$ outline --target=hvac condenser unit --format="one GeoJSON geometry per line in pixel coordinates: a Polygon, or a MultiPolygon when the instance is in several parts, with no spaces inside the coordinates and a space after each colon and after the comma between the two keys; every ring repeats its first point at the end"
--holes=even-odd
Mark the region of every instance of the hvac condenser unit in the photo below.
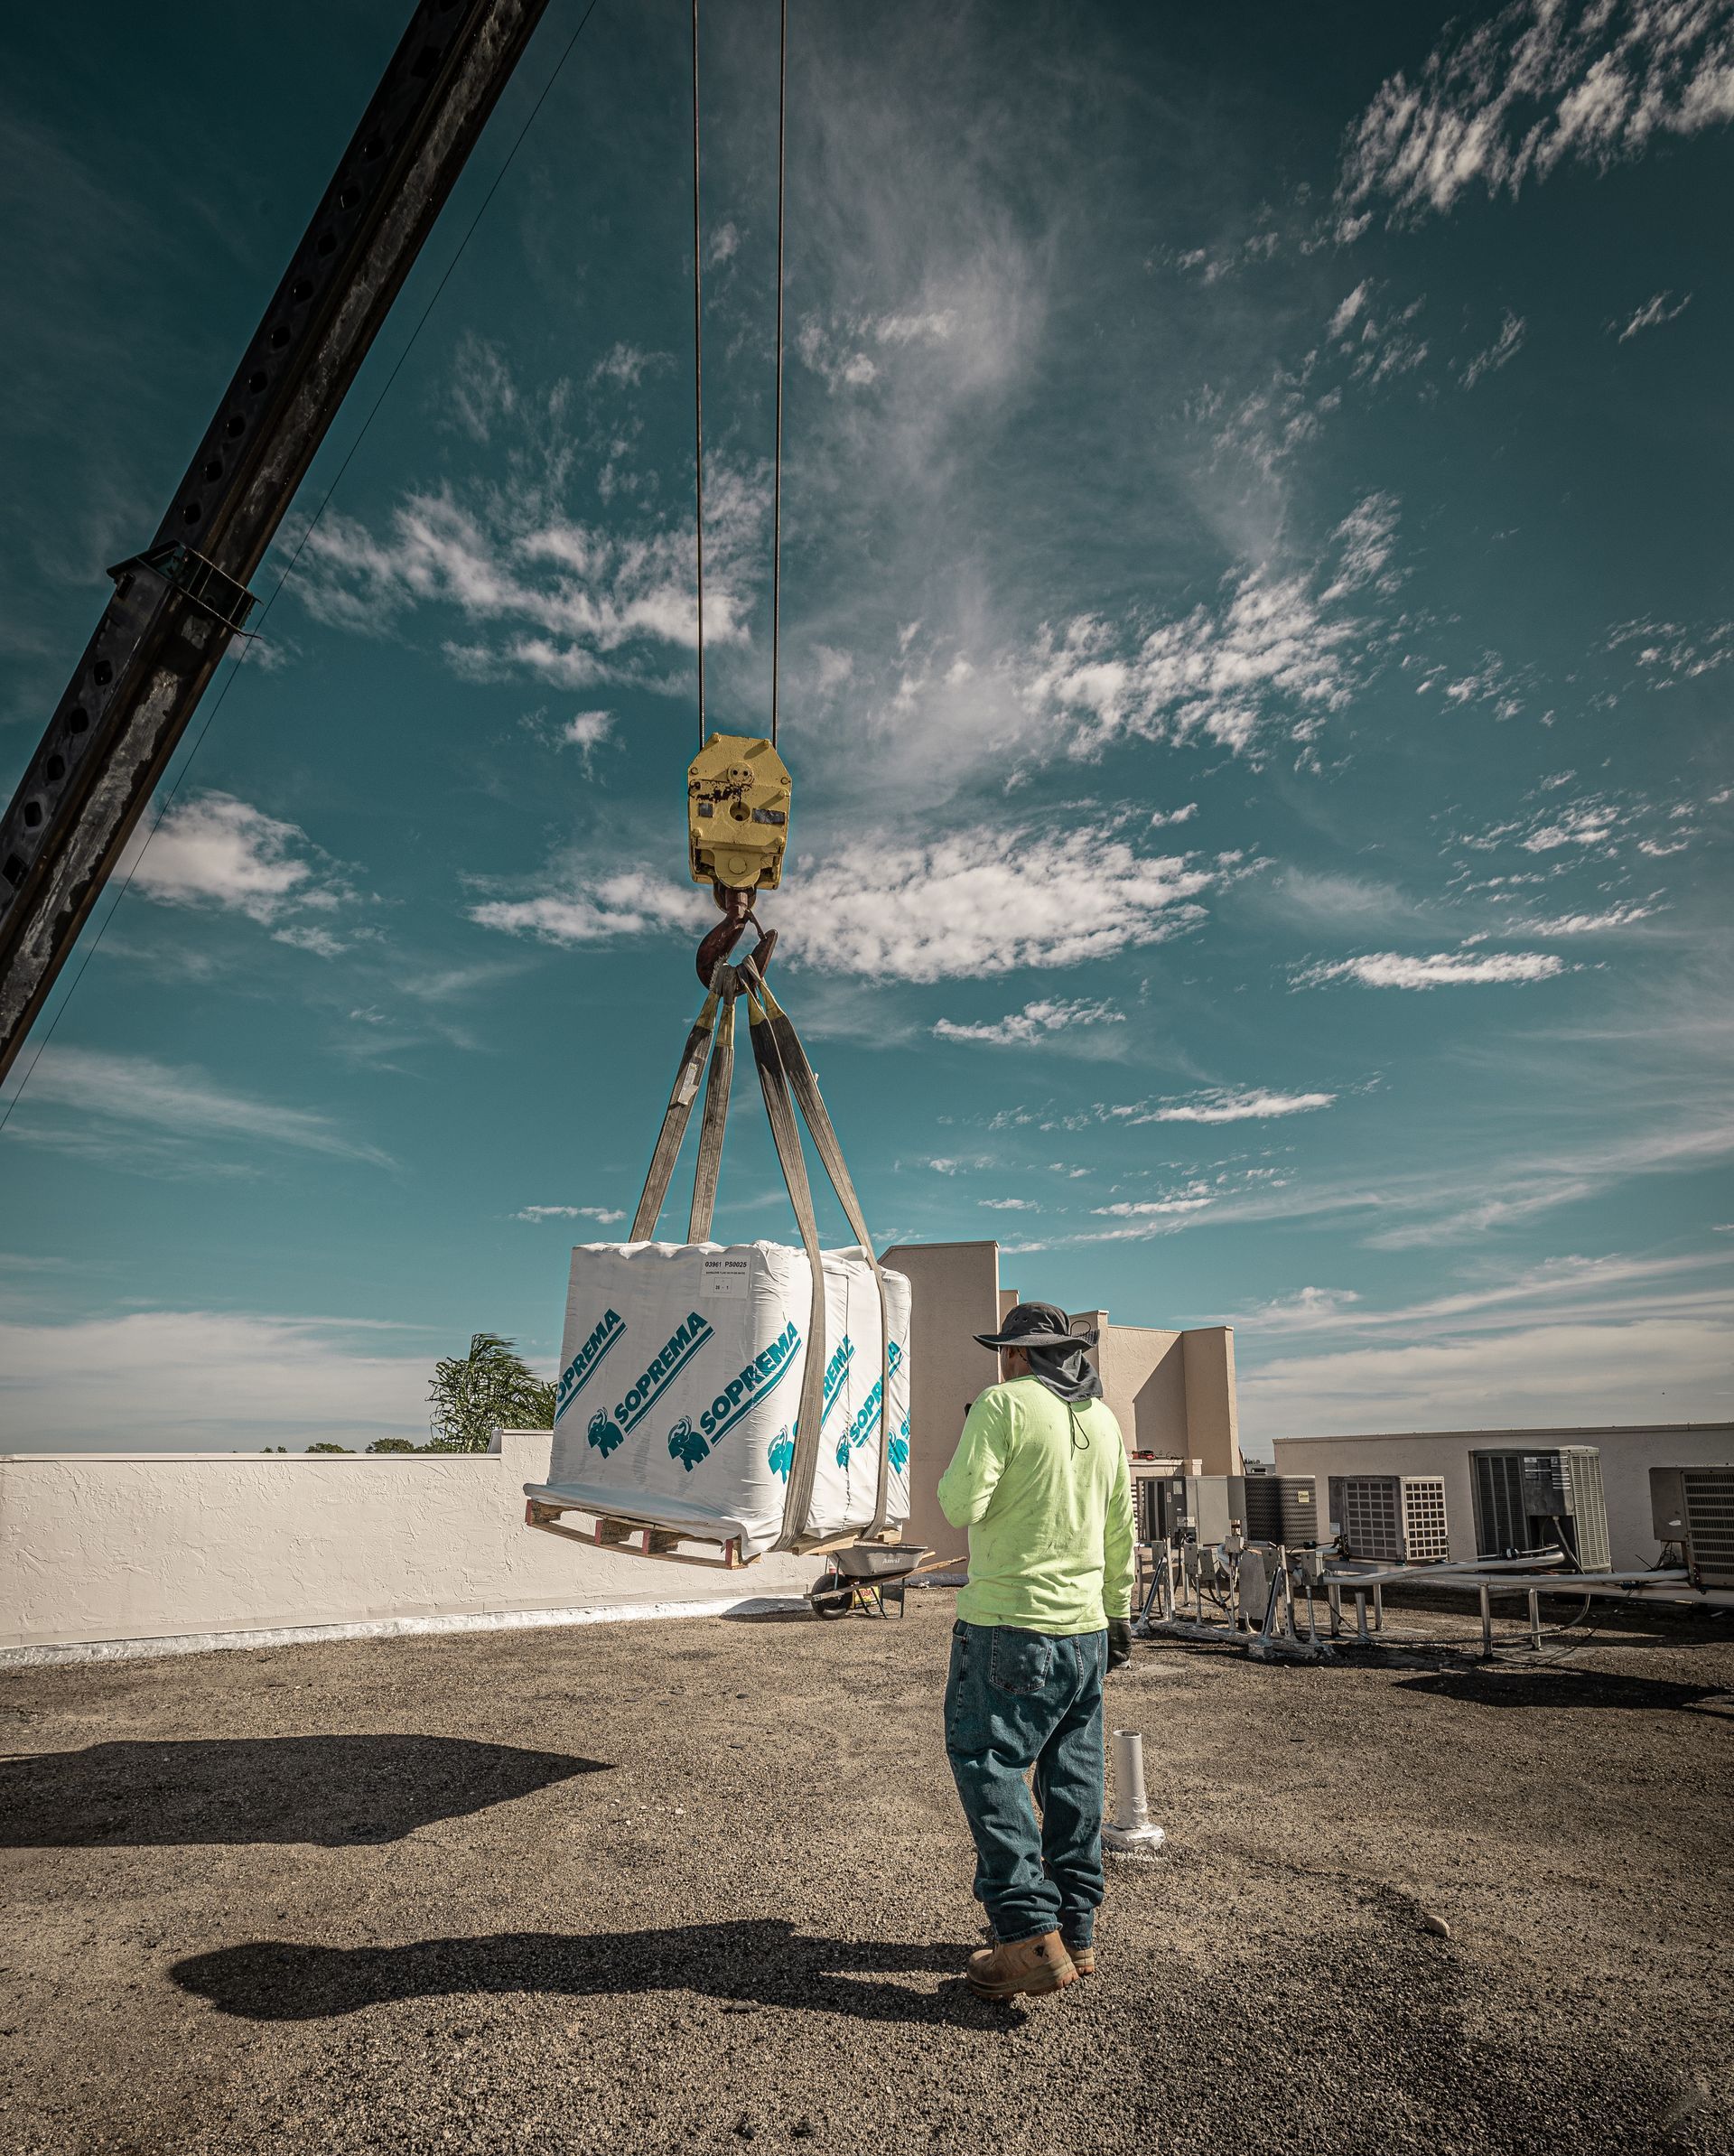
{"type": "Polygon", "coordinates": [[[1330,1513],[1338,1525],[1344,1554],[1362,1560],[1399,1563],[1431,1562],[1448,1558],[1450,1551],[1443,1478],[1428,1476],[1361,1475],[1329,1478],[1330,1513]]]}
{"type": "Polygon", "coordinates": [[[1704,1589],[1734,1589],[1734,1464],[1651,1468],[1650,1479],[1654,1529],[1658,1543],[1678,1545],[1694,1584],[1704,1589]]]}
{"type": "Polygon", "coordinates": [[[1478,1556],[1515,1558],[1558,1545],[1580,1572],[1610,1570],[1611,1557],[1599,1449],[1586,1444],[1533,1450],[1472,1451],[1470,1459],[1475,1500],[1478,1556]]]}
{"type": "Polygon", "coordinates": [[[1139,1537],[1162,1543],[1186,1533],[1202,1545],[1222,1542],[1235,1524],[1245,1522],[1245,1477],[1179,1474],[1139,1480],[1139,1537]],[[1152,1531],[1144,1535],[1146,1523],[1152,1531]]]}
{"type": "Polygon", "coordinates": [[[1317,1479],[1311,1476],[1248,1473],[1245,1479],[1245,1530],[1248,1541],[1274,1543],[1296,1549],[1316,1545],[1325,1536],[1319,1513],[1317,1479]]]}

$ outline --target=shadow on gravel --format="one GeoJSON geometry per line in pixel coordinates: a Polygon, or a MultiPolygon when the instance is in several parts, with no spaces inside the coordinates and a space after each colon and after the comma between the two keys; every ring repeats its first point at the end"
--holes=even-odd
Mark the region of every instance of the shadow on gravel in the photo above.
{"type": "Polygon", "coordinates": [[[1400,1679],[1395,1688],[1495,1707],[1606,1709],[1697,1713],[1719,1720],[1734,1721],[1734,1700],[1726,1688],[1633,1675],[1611,1675],[1590,1671],[1489,1671],[1464,1668],[1400,1679]]]}
{"type": "Polygon", "coordinates": [[[526,1796],[572,1777],[608,1769],[604,1761],[462,1740],[421,1735],[359,1734],[189,1741],[109,1742],[78,1750],[0,1759],[0,1847],[36,1847],[284,1843],[340,1846],[391,1842],[437,1820],[463,1815],[526,1796]]]}
{"type": "Polygon", "coordinates": [[[1002,2030],[1015,2010],[977,2000],[959,1983],[931,1992],[872,1981],[861,1973],[957,1973],[972,1949],[970,1945],[848,1942],[798,1936],[789,1921],[768,1918],[586,1937],[538,1932],[426,1940],[394,1947],[337,1948],[268,1940],[182,1959],[169,1971],[176,1983],[227,2013],[264,2021],[310,2020],[339,2015],[385,2002],[447,1995],[520,1993],[609,1996],[678,1992],[701,1993],[740,2007],[779,2006],[872,2021],[946,2024],[1002,2030]]]}

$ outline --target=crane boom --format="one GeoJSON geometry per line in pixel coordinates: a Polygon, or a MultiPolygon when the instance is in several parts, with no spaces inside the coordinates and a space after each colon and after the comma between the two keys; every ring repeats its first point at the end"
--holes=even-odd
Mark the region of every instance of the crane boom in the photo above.
{"type": "Polygon", "coordinates": [[[113,571],[117,587],[0,824],[0,1078],[4,1078],[235,633],[243,631],[255,602],[247,586],[544,9],[547,0],[421,0],[148,548],[113,571]]]}

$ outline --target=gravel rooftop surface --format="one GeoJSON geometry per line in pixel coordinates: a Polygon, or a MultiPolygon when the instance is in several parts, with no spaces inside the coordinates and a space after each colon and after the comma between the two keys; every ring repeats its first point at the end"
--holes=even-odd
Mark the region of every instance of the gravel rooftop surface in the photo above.
{"type": "MultiPolygon", "coordinates": [[[[1734,1787],[1734,1629],[1701,1620],[1609,1621],[1571,1657],[1478,1673],[1431,1652],[1384,1666],[1263,1666],[1212,1647],[1151,1643],[1110,1685],[1110,1722],[1145,1731],[1153,1808],[1171,1837],[1160,1862],[1114,1866],[1096,1977],[1022,2007],[975,2002],[954,1979],[978,1935],[967,1840],[943,1757],[938,1713],[954,1597],[911,1592],[907,1621],[713,1619],[340,1644],[0,1674],[0,1846],[8,1880],[0,1967],[0,2144],[8,2151],[737,2151],[751,2143],[853,2156],[878,2149],[1076,2156],[1118,2151],[1732,2151],[1729,1798],[1734,1787]]],[[[1468,1604],[1448,1614],[1394,1613],[1406,1634],[1467,1636],[1468,1604]]]]}

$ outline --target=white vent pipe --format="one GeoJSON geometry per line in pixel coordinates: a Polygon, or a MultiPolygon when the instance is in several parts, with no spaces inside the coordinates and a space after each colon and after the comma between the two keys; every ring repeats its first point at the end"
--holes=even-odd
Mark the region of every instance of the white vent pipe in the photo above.
{"type": "Polygon", "coordinates": [[[1111,1853],[1139,1858],[1154,1857],[1165,1840],[1165,1830],[1151,1819],[1146,1794],[1142,1733],[1117,1730],[1113,1732],[1113,1745],[1115,1804],[1114,1819],[1103,1827],[1104,1848],[1111,1853]]]}

